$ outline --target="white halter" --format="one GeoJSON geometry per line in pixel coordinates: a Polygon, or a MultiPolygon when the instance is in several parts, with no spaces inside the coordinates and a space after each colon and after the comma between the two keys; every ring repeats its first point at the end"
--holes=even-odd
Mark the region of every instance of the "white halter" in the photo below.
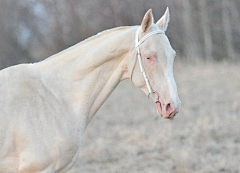
{"type": "MultiPolygon", "coordinates": [[[[156,30],[151,32],[146,35],[139,41],[138,42],[139,38],[139,33],[140,27],[139,27],[136,32],[135,39],[135,48],[137,49],[137,53],[135,61],[131,71],[131,75],[130,78],[132,81],[132,75],[136,62],[137,57],[138,57],[140,68],[143,75],[149,92],[148,96],[148,98],[150,94],[155,93],[158,95],[159,94],[155,91],[153,91],[151,87],[145,71],[144,68],[141,55],[139,46],[149,37],[156,34],[162,34],[166,33],[162,30],[156,30]]],[[[159,101],[157,97],[157,99],[156,103],[157,102],[159,101]]]]}

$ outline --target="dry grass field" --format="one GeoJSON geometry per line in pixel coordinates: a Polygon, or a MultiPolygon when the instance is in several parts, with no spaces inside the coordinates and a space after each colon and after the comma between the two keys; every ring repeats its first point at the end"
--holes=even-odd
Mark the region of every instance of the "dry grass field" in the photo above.
{"type": "Polygon", "coordinates": [[[235,173],[240,172],[240,65],[227,63],[207,64],[192,65],[192,64],[175,63],[174,72],[180,98],[182,102],[182,107],[179,114],[172,121],[158,117],[155,105],[149,102],[147,98],[140,89],[133,86],[129,80],[122,82],[107,100],[93,119],[87,128],[82,141],[82,149],[77,162],[69,173],[91,172],[104,173],[157,173],[161,172],[182,173],[201,173],[220,172],[235,173]]]}

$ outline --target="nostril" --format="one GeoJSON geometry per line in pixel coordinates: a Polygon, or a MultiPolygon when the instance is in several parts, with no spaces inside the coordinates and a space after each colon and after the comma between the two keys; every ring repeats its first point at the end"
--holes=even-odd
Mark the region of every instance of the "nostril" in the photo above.
{"type": "Polygon", "coordinates": [[[174,111],[173,108],[169,102],[166,106],[166,111],[169,115],[170,114],[174,111]]]}

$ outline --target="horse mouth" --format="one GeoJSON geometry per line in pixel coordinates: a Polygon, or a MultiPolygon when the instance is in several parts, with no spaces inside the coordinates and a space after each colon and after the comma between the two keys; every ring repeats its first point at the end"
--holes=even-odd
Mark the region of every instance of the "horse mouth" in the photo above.
{"type": "Polygon", "coordinates": [[[169,118],[168,116],[167,118],[173,120],[173,119],[176,115],[178,112],[172,112],[174,113],[170,114],[169,118]]]}

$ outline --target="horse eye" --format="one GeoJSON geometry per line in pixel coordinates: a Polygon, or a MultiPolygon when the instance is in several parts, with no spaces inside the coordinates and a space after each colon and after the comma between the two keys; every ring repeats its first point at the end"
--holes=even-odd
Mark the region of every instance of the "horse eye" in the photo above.
{"type": "Polygon", "coordinates": [[[150,60],[152,58],[149,56],[147,56],[147,60],[150,60]]]}

